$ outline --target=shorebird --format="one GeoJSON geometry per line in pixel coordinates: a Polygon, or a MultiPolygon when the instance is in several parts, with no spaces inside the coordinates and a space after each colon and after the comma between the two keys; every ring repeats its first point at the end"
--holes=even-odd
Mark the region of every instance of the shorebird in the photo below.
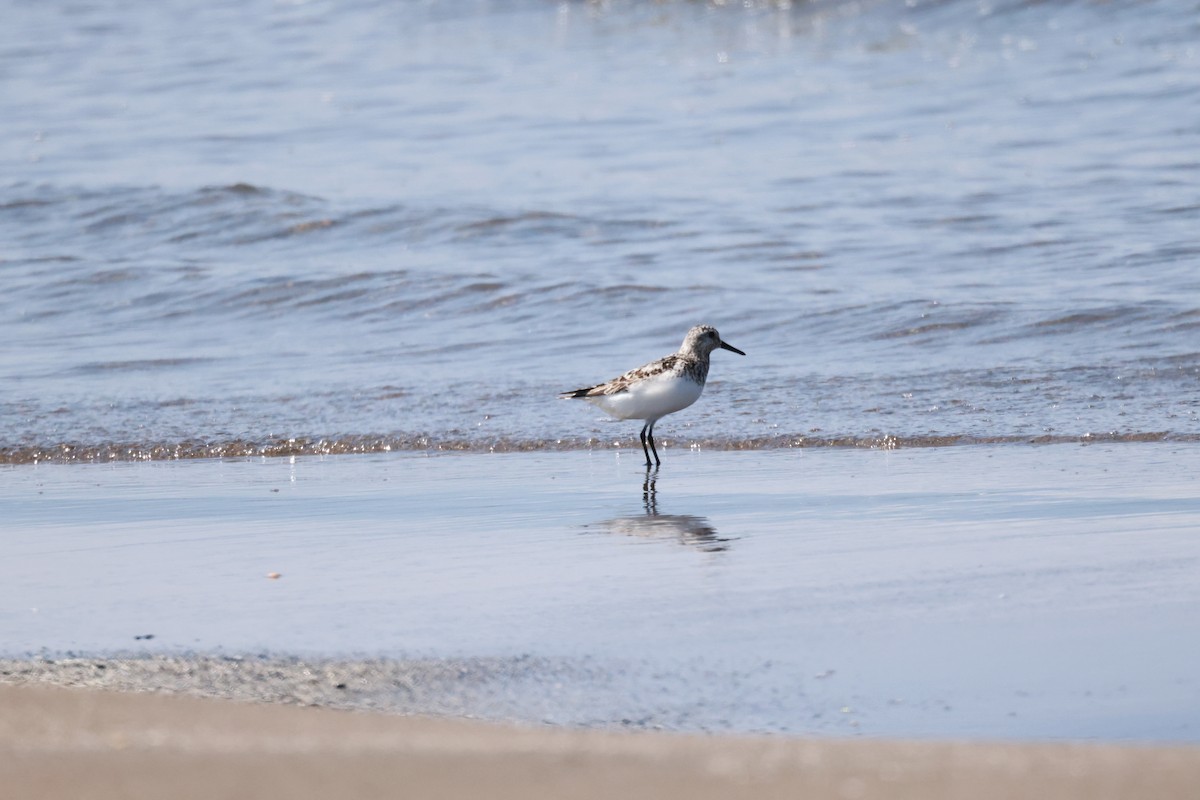
{"type": "Polygon", "coordinates": [[[560,397],[585,399],[617,419],[636,419],[645,421],[640,436],[648,469],[651,465],[651,451],[654,458],[654,465],[661,465],[653,437],[653,428],[660,418],[690,406],[701,396],[708,375],[711,353],[716,349],[725,349],[744,356],[745,352],[722,341],[716,329],[705,324],[689,330],[678,352],[629,371],[605,383],[562,393],[560,397]]]}

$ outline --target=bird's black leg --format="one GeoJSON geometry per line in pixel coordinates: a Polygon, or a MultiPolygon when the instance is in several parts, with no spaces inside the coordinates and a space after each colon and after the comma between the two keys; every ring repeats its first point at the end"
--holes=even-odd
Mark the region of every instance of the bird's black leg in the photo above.
{"type": "MultiPolygon", "coordinates": [[[[653,436],[653,428],[656,421],[648,423],[647,438],[649,442],[650,448],[654,455],[655,463],[656,466],[661,466],[661,461],[657,453],[653,436]]],[[[649,456],[647,454],[647,466],[650,466],[649,456]]]]}
{"type": "Polygon", "coordinates": [[[648,421],[643,427],[640,434],[640,439],[646,459],[646,466],[648,469],[651,465],[650,454],[647,448],[647,432],[651,425],[648,421]]]}

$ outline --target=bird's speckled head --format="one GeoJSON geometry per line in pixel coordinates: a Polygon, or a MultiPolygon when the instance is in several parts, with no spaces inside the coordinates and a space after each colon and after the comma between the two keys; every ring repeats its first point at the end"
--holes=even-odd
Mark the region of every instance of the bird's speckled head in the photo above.
{"type": "Polygon", "coordinates": [[[723,342],[715,328],[707,325],[694,326],[689,330],[679,350],[680,355],[689,355],[700,358],[707,358],[714,350],[719,348],[728,350],[745,356],[744,352],[723,342]]]}

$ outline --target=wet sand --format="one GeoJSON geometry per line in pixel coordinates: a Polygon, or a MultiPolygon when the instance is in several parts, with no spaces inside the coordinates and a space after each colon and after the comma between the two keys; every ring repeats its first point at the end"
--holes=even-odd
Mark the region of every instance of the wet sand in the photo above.
{"type": "Polygon", "coordinates": [[[1023,797],[1086,798],[1191,798],[1200,780],[1200,748],[1098,745],[816,740],[575,731],[503,727],[483,723],[217,701],[198,698],[0,684],[0,782],[14,797],[95,799],[264,797],[317,798],[413,797],[576,798],[650,797],[663,798],[755,797],[976,799],[1023,797]]]}
{"type": "Polygon", "coordinates": [[[1200,610],[1200,503],[1194,495],[1199,450],[1190,444],[1107,444],[1085,446],[959,447],[886,451],[836,450],[744,452],[666,451],[664,469],[649,477],[628,451],[487,455],[387,454],[315,458],[9,467],[0,483],[6,557],[0,561],[0,657],[108,659],[108,688],[182,687],[237,656],[242,684],[261,688],[270,670],[309,667],[313,675],[370,672],[370,680],[302,681],[321,705],[585,728],[899,738],[1196,743],[1200,738],[1200,642],[1188,635],[1200,610]]]}
{"type": "Polygon", "coordinates": [[[25,797],[419,796],[566,797],[1188,797],[1200,782],[1200,645],[1189,635],[1199,609],[1195,447],[1151,443],[881,451],[672,452],[656,476],[609,452],[489,456],[411,455],[8,468],[0,492],[7,516],[0,589],[0,784],[25,797]]]}

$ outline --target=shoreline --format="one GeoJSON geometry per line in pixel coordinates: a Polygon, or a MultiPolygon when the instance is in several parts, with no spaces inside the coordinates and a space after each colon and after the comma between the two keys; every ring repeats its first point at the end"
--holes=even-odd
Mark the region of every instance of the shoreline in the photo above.
{"type": "MultiPolygon", "coordinates": [[[[210,442],[120,442],[101,444],[70,442],[29,445],[0,445],[0,466],[144,463],[164,463],[218,459],[229,460],[396,454],[433,455],[454,453],[470,455],[506,454],[603,453],[620,454],[628,450],[637,458],[638,439],[624,431],[619,436],[582,439],[520,439],[507,436],[493,439],[467,439],[447,437],[367,434],[324,438],[302,437],[261,441],[234,440],[210,442]]],[[[912,450],[949,448],[1121,444],[1193,445],[1200,442],[1200,433],[1184,431],[1113,431],[1097,433],[984,435],[961,433],[910,435],[875,432],[869,434],[821,436],[795,433],[737,439],[664,437],[660,445],[667,452],[678,454],[696,451],[731,452],[765,452],[799,450],[912,450]]]]}
{"type": "Polygon", "coordinates": [[[791,730],[695,724],[691,715],[705,703],[699,698],[681,710],[665,704],[649,714],[621,712],[613,694],[636,686],[645,676],[634,676],[629,683],[614,682],[613,667],[588,658],[514,657],[332,657],[264,654],[143,653],[0,657],[0,688],[56,689],[193,698],[202,700],[446,720],[464,720],[525,729],[609,733],[662,733],[670,735],[834,741],[950,741],[1040,745],[1075,744],[1200,749],[1200,741],[1189,735],[1181,738],[1131,735],[1088,736],[1011,734],[997,730],[969,733],[894,731],[882,734],[865,732],[852,722],[838,726],[815,724],[791,730]],[[607,701],[612,715],[601,712],[607,701]]]}
{"type": "Polygon", "coordinates": [[[1019,796],[1082,798],[1187,797],[1200,780],[1200,747],[1094,744],[820,739],[561,730],[497,725],[489,723],[91,689],[0,685],[0,782],[24,798],[115,798],[259,796],[317,797],[367,797],[391,795],[455,797],[696,798],[739,796],[833,798],[1001,798],[1019,796]]]}
{"type": "Polygon", "coordinates": [[[499,723],[537,725],[535,720],[497,711],[497,704],[487,702],[490,696],[503,696],[505,708],[514,708],[528,697],[511,690],[513,685],[572,679],[572,666],[563,661],[535,657],[487,658],[331,658],[270,655],[129,653],[121,654],[41,656],[0,658],[0,686],[49,687],[128,693],[151,693],[226,701],[432,717],[486,719],[499,723]]]}

